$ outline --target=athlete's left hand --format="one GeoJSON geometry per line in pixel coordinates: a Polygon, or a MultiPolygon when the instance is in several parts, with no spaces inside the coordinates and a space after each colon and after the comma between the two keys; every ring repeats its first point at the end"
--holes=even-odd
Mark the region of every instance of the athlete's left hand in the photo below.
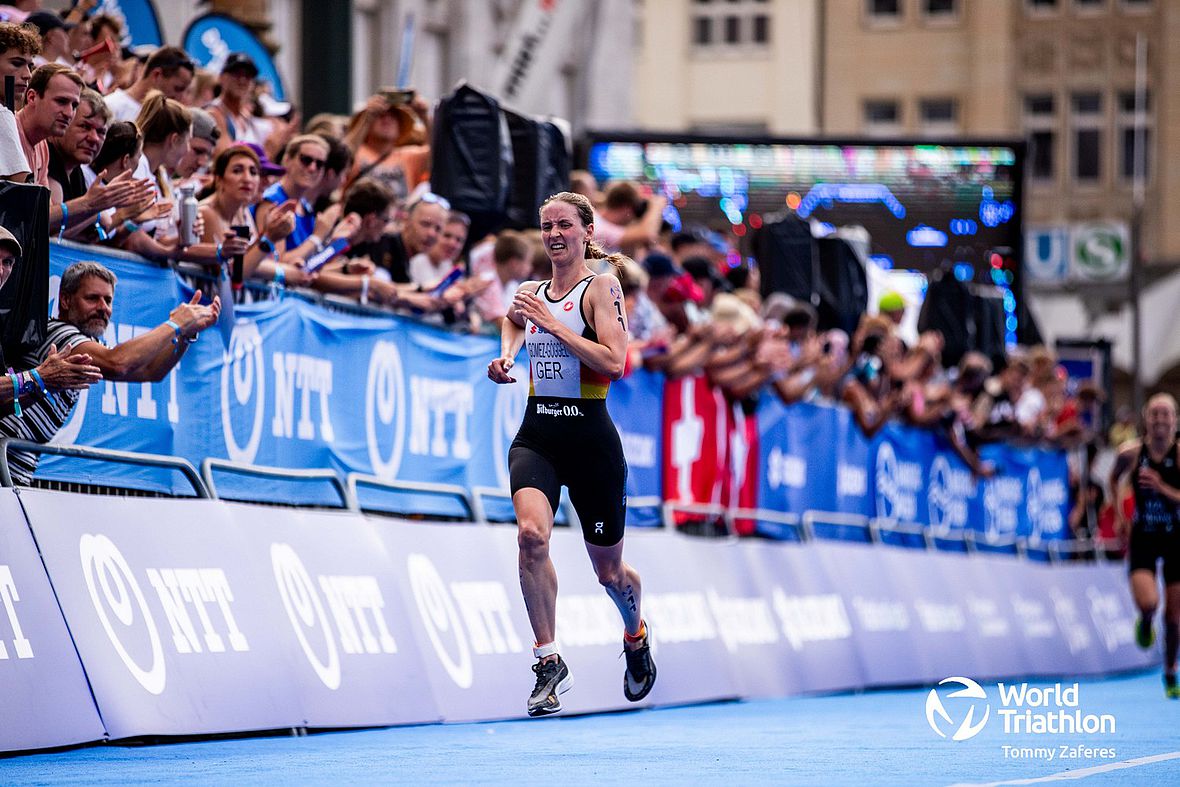
{"type": "Polygon", "coordinates": [[[557,321],[542,302],[539,296],[526,290],[520,290],[515,294],[512,306],[522,323],[530,320],[539,327],[551,332],[556,327],[557,321]]]}

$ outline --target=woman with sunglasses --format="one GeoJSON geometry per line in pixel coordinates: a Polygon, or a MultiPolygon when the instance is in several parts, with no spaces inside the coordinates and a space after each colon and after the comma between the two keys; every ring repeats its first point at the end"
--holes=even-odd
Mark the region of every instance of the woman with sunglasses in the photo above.
{"type": "Polygon", "coordinates": [[[295,227],[282,243],[275,244],[280,262],[301,267],[305,260],[320,251],[340,217],[340,205],[334,205],[317,216],[308,198],[321,182],[329,150],[328,144],[321,136],[304,134],[295,137],[287,144],[281,162],[287,172],[275,183],[263,192],[262,199],[254,209],[255,220],[259,226],[267,226],[269,213],[290,200],[295,203],[295,227]]]}
{"type": "Polygon", "coordinates": [[[621,614],[624,625],[624,696],[632,702],[645,698],[654,685],[657,671],[651,657],[649,632],[641,613],[641,589],[639,573],[623,561],[626,466],[619,437],[605,406],[610,382],[623,377],[628,339],[624,300],[619,280],[612,274],[596,275],[588,260],[604,260],[618,267],[625,261],[620,255],[607,255],[592,241],[594,212],[590,202],[580,194],[563,192],[547,198],[540,210],[542,240],[551,264],[551,279],[521,283],[502,325],[500,356],[488,365],[488,378],[500,385],[517,381],[509,374],[523,343],[529,354],[529,394],[525,417],[508,453],[513,504],[518,525],[519,571],[526,607],[535,638],[536,682],[526,706],[529,716],[549,715],[562,709],[559,696],[572,682],[555,640],[557,576],[548,552],[561,486],[566,486],[581,523],[586,548],[598,579],[621,614]]]}

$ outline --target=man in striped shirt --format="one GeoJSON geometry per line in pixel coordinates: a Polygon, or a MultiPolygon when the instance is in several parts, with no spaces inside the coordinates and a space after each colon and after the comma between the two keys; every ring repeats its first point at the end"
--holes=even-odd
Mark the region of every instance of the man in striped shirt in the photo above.
{"type": "MultiPolygon", "coordinates": [[[[153,329],[111,348],[101,343],[111,317],[116,276],[98,262],[85,261],[72,264],[62,275],[58,296],[59,308],[58,318],[49,321],[44,342],[22,360],[24,368],[31,368],[43,362],[54,352],[66,355],[85,354],[108,381],[131,382],[158,382],[167,376],[202,331],[216,323],[220,312],[220,301],[216,296],[210,305],[201,305],[199,291],[191,300],[172,309],[167,320],[153,329]]],[[[51,396],[39,396],[22,409],[21,415],[12,414],[0,419],[0,435],[46,444],[68,419],[80,395],[80,390],[55,390],[51,396]]],[[[9,463],[13,480],[20,485],[29,485],[39,457],[29,452],[9,451],[9,463]]]]}

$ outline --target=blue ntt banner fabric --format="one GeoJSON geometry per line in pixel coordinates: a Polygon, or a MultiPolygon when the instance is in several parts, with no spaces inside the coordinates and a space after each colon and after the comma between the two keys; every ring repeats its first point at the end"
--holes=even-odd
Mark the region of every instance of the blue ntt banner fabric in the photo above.
{"type": "MultiPolygon", "coordinates": [[[[238,307],[228,347],[217,330],[207,331],[168,378],[157,384],[100,383],[89,390],[55,442],[182,456],[198,465],[206,456],[279,467],[324,467],[394,479],[507,489],[507,451],[523,416],[527,390],[527,366],[517,365],[518,383],[499,387],[486,380],[486,363],[499,352],[498,339],[452,334],[395,316],[359,316],[332,312],[295,298],[238,307]]],[[[979,482],[943,440],[931,432],[889,424],[871,442],[863,437],[846,408],[805,404],[786,406],[766,395],[757,410],[757,463],[742,464],[744,483],[756,488],[759,508],[786,512],[827,511],[929,524],[937,534],[954,536],[968,529],[986,539],[1054,540],[1067,535],[1068,475],[1063,452],[992,444],[982,454],[999,469],[996,477],[979,482]]],[[[629,462],[628,497],[665,498],[664,467],[700,453],[706,429],[679,428],[677,435],[695,434],[674,452],[665,442],[664,376],[640,370],[613,384],[608,402],[629,462]]],[[[51,296],[55,301],[59,274],[74,260],[99,258],[118,274],[114,316],[105,338],[109,346],[159,325],[188,293],[170,270],[56,244],[51,249],[51,296]]],[[[42,477],[174,489],[178,481],[159,471],[87,464],[47,456],[39,472],[42,477]]],[[[712,437],[719,458],[709,472],[714,481],[742,458],[736,428],[713,414],[706,426],[723,430],[712,437]]]]}
{"type": "Polygon", "coordinates": [[[1035,541],[1068,538],[1068,467],[1064,452],[1037,448],[1017,448],[999,444],[985,446],[980,454],[995,465],[998,474],[986,480],[976,479],[941,435],[890,423],[870,442],[860,432],[847,409],[799,403],[788,408],[772,397],[763,398],[758,414],[764,473],[760,481],[759,508],[800,513],[808,510],[856,514],[931,526],[936,535],[953,536],[970,529],[986,540],[1001,540],[1019,536],[1035,541]]]}

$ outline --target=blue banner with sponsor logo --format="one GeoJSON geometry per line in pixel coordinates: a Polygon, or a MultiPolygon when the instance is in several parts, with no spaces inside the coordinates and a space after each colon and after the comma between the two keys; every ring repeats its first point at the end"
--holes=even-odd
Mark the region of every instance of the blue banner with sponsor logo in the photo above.
{"type": "Polygon", "coordinates": [[[162,46],[164,42],[158,15],[152,0],[99,0],[93,10],[92,15],[107,15],[123,21],[126,34],[123,44],[132,47],[149,45],[157,47],[162,46]]]}
{"type": "MultiPolygon", "coordinates": [[[[612,383],[607,403],[609,413],[619,432],[628,469],[626,492],[630,501],[634,502],[641,498],[662,497],[662,472],[663,438],[661,413],[664,393],[664,374],[639,369],[632,372],[620,380],[612,383]]],[[[638,525],[659,525],[659,507],[629,505],[627,523],[638,525]]]]}
{"type": "Polygon", "coordinates": [[[889,423],[872,441],[865,439],[846,408],[808,404],[786,406],[767,396],[758,409],[761,457],[759,508],[796,513],[819,511],[861,515],[930,526],[934,535],[956,538],[969,529],[985,541],[1007,541],[1016,536],[1034,543],[1068,537],[1068,467],[1064,452],[1039,448],[1020,448],[998,444],[985,446],[980,454],[997,467],[995,477],[978,480],[939,433],[889,423]]]}
{"type": "MultiPolygon", "coordinates": [[[[158,384],[100,383],[86,392],[55,442],[182,456],[197,464],[207,457],[286,467],[324,467],[394,479],[508,489],[507,451],[523,416],[527,387],[524,362],[517,366],[516,384],[497,386],[486,380],[486,365],[500,351],[497,339],[457,335],[395,316],[334,313],[296,298],[239,306],[228,349],[213,330],[194,344],[174,371],[158,384]]],[[[1067,536],[1068,472],[1063,452],[998,445],[985,446],[982,456],[997,466],[997,476],[979,481],[936,433],[891,424],[867,441],[845,408],[813,404],[784,405],[767,395],[758,409],[759,507],[779,512],[831,511],[931,525],[937,535],[955,536],[968,528],[987,541],[1023,537],[1035,542],[1067,536]]],[[[170,270],[84,248],[54,244],[51,255],[51,314],[62,270],[77,259],[99,259],[119,276],[112,319],[103,339],[112,346],[159,325],[188,294],[170,270]]],[[[628,497],[662,498],[664,377],[639,370],[613,385],[609,404],[629,462],[628,497]]],[[[170,489],[177,481],[158,471],[45,457],[40,477],[170,489]]]]}

